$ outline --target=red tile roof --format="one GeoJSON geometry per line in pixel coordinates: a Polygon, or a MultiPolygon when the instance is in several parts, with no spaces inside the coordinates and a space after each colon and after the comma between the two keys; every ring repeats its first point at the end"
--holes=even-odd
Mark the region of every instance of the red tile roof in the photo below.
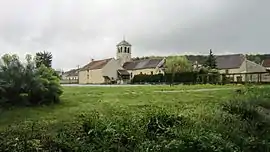
{"type": "Polygon", "coordinates": [[[262,66],[266,67],[270,67],[270,58],[268,59],[263,60],[262,66]]]}
{"type": "Polygon", "coordinates": [[[110,59],[105,59],[101,60],[93,61],[86,65],[81,69],[82,71],[85,70],[89,70],[102,69],[107,63],[113,59],[114,58],[108,58],[110,59]]]}

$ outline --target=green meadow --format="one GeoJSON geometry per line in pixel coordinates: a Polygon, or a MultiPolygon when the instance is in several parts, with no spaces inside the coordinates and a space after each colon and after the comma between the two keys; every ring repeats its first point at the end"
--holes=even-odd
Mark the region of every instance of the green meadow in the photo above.
{"type": "Polygon", "coordinates": [[[19,108],[19,107],[1,111],[0,118],[1,144],[2,150],[9,150],[18,151],[23,150],[34,151],[37,149],[44,151],[253,151],[255,147],[259,151],[268,151],[269,127],[267,113],[270,103],[266,102],[269,98],[269,89],[266,87],[247,87],[240,85],[227,85],[223,86],[213,85],[180,85],[169,87],[171,86],[148,86],[94,87],[64,87],[64,93],[61,98],[61,103],[51,106],[19,108]],[[11,143],[17,143],[15,147],[11,143]]]}

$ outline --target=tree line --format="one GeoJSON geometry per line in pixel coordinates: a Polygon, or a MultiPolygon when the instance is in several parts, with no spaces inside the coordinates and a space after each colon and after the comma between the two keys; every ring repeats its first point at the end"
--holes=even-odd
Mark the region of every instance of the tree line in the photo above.
{"type": "MultiPolygon", "coordinates": [[[[254,62],[258,64],[261,64],[263,60],[268,59],[270,59],[270,54],[246,54],[247,59],[254,62]]],[[[188,60],[192,62],[196,61],[201,64],[205,63],[208,57],[208,55],[184,55],[188,60]]],[[[157,58],[163,58],[168,56],[146,56],[144,57],[136,57],[132,59],[135,60],[148,59],[157,58]]]]}

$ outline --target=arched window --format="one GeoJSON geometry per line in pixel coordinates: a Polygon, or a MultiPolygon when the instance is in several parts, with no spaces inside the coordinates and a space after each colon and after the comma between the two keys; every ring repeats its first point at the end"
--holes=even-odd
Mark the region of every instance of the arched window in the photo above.
{"type": "Polygon", "coordinates": [[[124,47],[124,53],[128,52],[127,51],[127,47],[124,47]]]}
{"type": "Polygon", "coordinates": [[[127,50],[127,53],[130,53],[130,48],[128,46],[127,50]]]}

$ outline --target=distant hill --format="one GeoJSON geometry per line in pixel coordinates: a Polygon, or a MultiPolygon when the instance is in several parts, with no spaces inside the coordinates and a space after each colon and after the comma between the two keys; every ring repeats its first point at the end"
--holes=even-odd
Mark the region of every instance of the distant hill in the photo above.
{"type": "MultiPolygon", "coordinates": [[[[268,59],[270,59],[270,54],[247,54],[247,56],[248,60],[252,61],[258,64],[261,64],[263,60],[268,59]]],[[[207,59],[207,55],[186,55],[187,59],[191,61],[191,62],[195,62],[196,61],[201,64],[205,63],[206,59],[207,59]]],[[[137,57],[133,58],[133,60],[137,60],[153,58],[163,58],[168,56],[146,56],[144,57],[137,57]]]]}

